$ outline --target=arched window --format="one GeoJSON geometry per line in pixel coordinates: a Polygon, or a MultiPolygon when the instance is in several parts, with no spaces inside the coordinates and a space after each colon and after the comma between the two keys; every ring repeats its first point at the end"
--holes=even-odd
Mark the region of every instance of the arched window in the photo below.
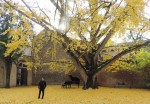
{"type": "Polygon", "coordinates": [[[27,66],[24,64],[22,63],[26,61],[20,61],[17,66],[17,86],[27,85],[27,66]]]}

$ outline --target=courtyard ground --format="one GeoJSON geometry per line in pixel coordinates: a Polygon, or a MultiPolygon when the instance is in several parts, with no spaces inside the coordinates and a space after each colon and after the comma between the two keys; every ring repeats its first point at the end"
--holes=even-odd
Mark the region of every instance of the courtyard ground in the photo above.
{"type": "Polygon", "coordinates": [[[59,86],[47,86],[46,90],[45,91],[45,98],[43,99],[37,99],[38,95],[38,90],[37,86],[28,86],[26,87],[16,87],[8,89],[2,88],[0,88],[0,104],[150,104],[150,90],[146,89],[137,89],[119,88],[112,88],[100,87],[99,89],[93,90],[92,89],[86,90],[82,90],[81,85],[79,89],[75,86],[69,89],[62,88],[59,86]]]}

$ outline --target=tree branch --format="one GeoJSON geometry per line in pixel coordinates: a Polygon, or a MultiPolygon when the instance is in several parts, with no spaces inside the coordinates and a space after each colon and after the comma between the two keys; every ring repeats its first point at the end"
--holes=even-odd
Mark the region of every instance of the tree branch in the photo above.
{"type": "Polygon", "coordinates": [[[104,19],[102,19],[101,23],[100,23],[98,28],[95,34],[94,33],[95,38],[97,35],[99,38],[101,34],[99,34],[99,37],[98,35],[99,29],[100,31],[101,26],[103,23],[106,18],[107,20],[107,16],[110,10],[111,6],[111,4],[110,4],[107,9],[107,10],[104,15],[104,19]]]}
{"type": "Polygon", "coordinates": [[[58,10],[61,14],[64,14],[64,10],[58,5],[58,1],[57,4],[54,0],[50,0],[52,3],[58,10]]]}
{"type": "Polygon", "coordinates": [[[142,48],[142,47],[150,45],[150,40],[147,41],[141,44],[136,45],[129,47],[127,48],[129,49],[126,49],[123,51],[119,53],[111,59],[108,60],[99,65],[99,66],[95,72],[94,71],[95,74],[101,70],[106,68],[116,61],[116,60],[120,58],[124,55],[138,49],[142,48]]]}
{"type": "MultiPolygon", "coordinates": [[[[114,33],[116,31],[114,31],[116,27],[116,25],[117,25],[115,21],[116,21],[123,18],[123,19],[120,24],[122,24],[124,21],[126,17],[126,12],[129,10],[127,8],[127,10],[122,12],[124,13],[117,18],[117,17],[109,24],[111,25],[109,25],[103,30],[101,34],[105,34],[107,32],[109,33],[105,35],[107,36],[105,37],[101,44],[99,44],[97,51],[94,57],[94,61],[95,61],[97,57],[100,52],[108,41],[114,33]],[[110,29],[109,31],[107,30],[110,29]]],[[[126,4],[126,6],[125,9],[127,6],[126,4]]],[[[97,62],[93,62],[95,63],[97,62]]]]}
{"type": "MultiPolygon", "coordinates": [[[[49,26],[54,29],[54,30],[59,31],[59,30],[55,28],[55,27],[45,20],[43,19],[40,20],[42,21],[38,21],[36,16],[34,19],[33,17],[31,18],[22,11],[17,8],[8,2],[9,1],[4,0],[4,2],[5,2],[11,7],[15,10],[23,15],[34,22],[45,28],[50,28],[47,26],[49,26]]],[[[29,9],[28,6],[27,8],[29,9]]],[[[26,5],[27,5],[27,4],[26,3],[26,5]]],[[[30,10],[31,10],[31,9],[30,8],[30,10]]]]}

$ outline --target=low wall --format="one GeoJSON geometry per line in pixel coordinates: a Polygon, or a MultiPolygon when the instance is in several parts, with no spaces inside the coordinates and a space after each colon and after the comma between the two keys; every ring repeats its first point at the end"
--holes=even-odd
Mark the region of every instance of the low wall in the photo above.
{"type": "Polygon", "coordinates": [[[134,72],[129,71],[125,71],[121,70],[123,71],[111,72],[103,71],[99,74],[98,79],[98,81],[99,85],[103,86],[112,87],[116,87],[122,84],[123,85],[127,87],[142,88],[146,87],[144,79],[144,73],[134,72]]]}
{"type": "MultiPolygon", "coordinates": [[[[146,86],[144,80],[144,73],[133,72],[123,71],[113,72],[101,71],[99,75],[98,76],[97,80],[99,85],[101,86],[110,87],[123,87],[140,88],[145,88],[146,86]],[[121,85],[122,84],[124,85],[121,85]]],[[[54,84],[52,85],[56,84],[59,85],[63,82],[65,81],[67,75],[63,74],[65,73],[52,72],[50,73],[44,73],[46,74],[42,73],[33,73],[32,78],[32,83],[33,85],[37,85],[39,81],[40,81],[42,77],[44,77],[48,85],[49,84],[54,84]]],[[[78,77],[81,79],[81,84],[79,85],[83,85],[83,81],[80,74],[78,74],[80,73],[76,71],[69,74],[73,74],[71,75],[78,77]]]]}

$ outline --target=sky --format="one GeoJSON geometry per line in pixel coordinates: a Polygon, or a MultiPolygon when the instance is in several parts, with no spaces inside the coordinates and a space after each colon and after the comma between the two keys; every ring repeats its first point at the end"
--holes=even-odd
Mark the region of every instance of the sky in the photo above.
{"type": "MultiPolygon", "coordinates": [[[[28,3],[29,3],[29,5],[33,6],[31,7],[37,7],[37,3],[40,7],[41,8],[44,9],[42,8],[47,8],[53,11],[55,10],[55,6],[54,8],[53,4],[50,3],[50,0],[23,0],[28,3]]],[[[35,23],[33,23],[34,27],[34,29],[36,33],[37,34],[43,30],[43,28],[39,25],[35,23]]],[[[20,1],[22,0],[12,0],[15,1],[17,3],[22,4],[20,5],[25,5],[20,1]]],[[[53,20],[53,24],[55,24],[57,23],[54,23],[55,21],[54,22],[53,20]]],[[[34,8],[34,9],[35,9],[36,8],[34,8]]],[[[38,11],[38,10],[37,9],[37,11],[38,11]]],[[[58,25],[56,25],[56,26],[57,26],[58,25]]]]}
{"type": "MultiPolygon", "coordinates": [[[[55,9],[55,6],[54,8],[53,4],[50,3],[50,0],[24,0],[25,2],[29,2],[29,3],[32,7],[36,7],[37,6],[37,2],[39,6],[44,9],[45,8],[49,9],[50,10],[54,13],[55,9]]],[[[145,9],[145,13],[146,17],[150,18],[150,0],[149,1],[147,4],[147,7],[145,9]]],[[[34,30],[35,30],[37,34],[44,29],[40,26],[34,23],[34,30]]],[[[122,38],[116,35],[117,36],[113,38],[113,41],[117,42],[115,43],[120,43],[124,40],[122,38]]],[[[56,27],[60,26],[58,25],[58,21],[54,21],[53,19],[52,24],[56,27]]],[[[150,37],[149,33],[146,33],[145,36],[150,39],[150,37]]],[[[16,2],[20,2],[18,3],[22,4],[21,0],[14,0],[16,2]]],[[[52,15],[54,14],[50,14],[48,15],[52,15]]],[[[63,27],[62,25],[61,27],[63,27]]]]}

